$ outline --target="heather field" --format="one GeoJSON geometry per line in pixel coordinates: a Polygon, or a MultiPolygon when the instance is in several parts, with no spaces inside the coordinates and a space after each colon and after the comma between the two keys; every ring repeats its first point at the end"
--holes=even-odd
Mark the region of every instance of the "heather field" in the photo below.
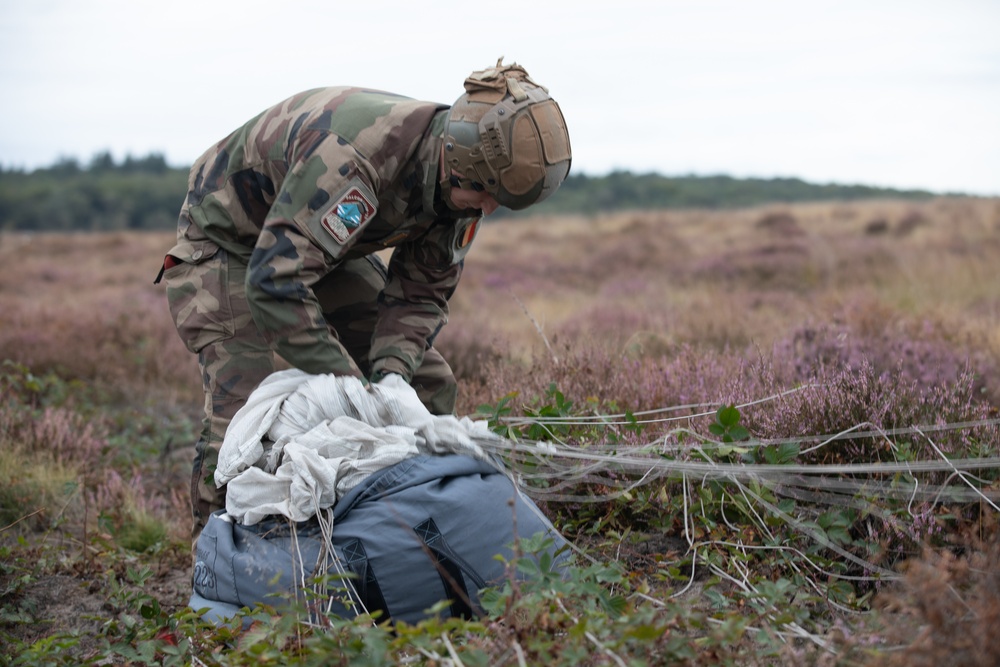
{"type": "Polygon", "coordinates": [[[436,341],[460,378],[459,413],[479,416],[517,443],[507,458],[541,508],[582,552],[565,579],[540,570],[528,582],[497,587],[482,618],[386,629],[366,617],[310,623],[291,615],[262,618],[247,632],[207,625],[185,607],[191,589],[187,485],[201,398],[197,367],[172,330],[162,288],[152,284],[172,233],[0,234],[0,665],[155,664],[236,665],[558,665],[717,664],[744,665],[996,665],[1000,660],[993,632],[1000,624],[1000,280],[1000,199],[940,198],[920,202],[887,200],[765,206],[745,209],[629,212],[593,217],[533,217],[485,224],[469,256],[448,324],[436,341]]]}

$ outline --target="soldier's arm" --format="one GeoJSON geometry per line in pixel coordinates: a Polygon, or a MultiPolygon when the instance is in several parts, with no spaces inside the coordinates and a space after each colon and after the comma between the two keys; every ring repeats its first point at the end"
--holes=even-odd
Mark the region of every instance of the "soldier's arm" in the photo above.
{"type": "Polygon", "coordinates": [[[379,306],[379,317],[373,339],[370,357],[375,377],[390,373],[399,373],[409,382],[422,361],[425,350],[431,347],[436,336],[448,319],[448,302],[455,290],[462,274],[464,259],[478,227],[478,219],[440,220],[425,234],[398,247],[390,260],[388,281],[379,306]]]}
{"type": "Polygon", "coordinates": [[[287,175],[271,209],[250,259],[247,283],[247,294],[252,316],[265,337],[290,364],[309,373],[330,373],[361,376],[360,370],[329,328],[312,287],[332,268],[350,245],[356,232],[374,215],[377,205],[368,176],[358,169],[352,148],[337,143],[335,136],[329,136],[297,163],[287,175]]]}

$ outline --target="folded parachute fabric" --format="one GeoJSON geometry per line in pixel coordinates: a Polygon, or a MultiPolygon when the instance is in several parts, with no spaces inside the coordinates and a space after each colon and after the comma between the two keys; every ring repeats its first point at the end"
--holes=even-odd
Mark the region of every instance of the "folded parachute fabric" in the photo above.
{"type": "Polygon", "coordinates": [[[273,373],[260,384],[230,422],[219,456],[215,477],[217,486],[227,485],[227,513],[240,524],[253,525],[268,516],[282,515],[294,521],[304,521],[327,508],[371,474],[419,454],[462,454],[488,461],[475,439],[496,438],[485,421],[431,414],[403,378],[394,374],[367,388],[358,378],[332,375],[312,375],[293,369],[273,373]]]}

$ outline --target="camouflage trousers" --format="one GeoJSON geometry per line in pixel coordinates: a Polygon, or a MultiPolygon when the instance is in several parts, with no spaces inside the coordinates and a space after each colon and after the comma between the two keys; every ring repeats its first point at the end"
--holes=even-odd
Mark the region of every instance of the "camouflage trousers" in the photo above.
{"type": "MultiPolygon", "coordinates": [[[[246,265],[208,241],[192,252],[177,252],[186,259],[164,270],[168,303],[180,336],[189,350],[198,355],[205,397],[203,424],[193,464],[191,494],[193,520],[192,537],[197,538],[212,512],[225,507],[225,487],[215,488],[214,473],[220,448],[229,422],[262,380],[276,370],[276,357],[258,329],[251,315],[245,292],[246,265]]],[[[377,301],[388,277],[385,266],[377,254],[344,262],[313,287],[329,326],[365,376],[370,374],[369,352],[378,312],[377,301]]],[[[414,373],[411,384],[424,404],[435,414],[451,414],[454,410],[457,394],[456,380],[448,363],[433,347],[425,351],[422,364],[414,373]]]]}

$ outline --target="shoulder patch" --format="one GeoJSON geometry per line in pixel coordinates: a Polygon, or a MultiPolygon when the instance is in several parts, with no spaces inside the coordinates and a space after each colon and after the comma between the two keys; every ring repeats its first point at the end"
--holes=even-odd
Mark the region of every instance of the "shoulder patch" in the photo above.
{"type": "Polygon", "coordinates": [[[346,243],[350,236],[376,214],[377,210],[374,197],[364,185],[354,181],[346,192],[331,206],[321,219],[322,227],[334,237],[341,244],[346,243]]]}

